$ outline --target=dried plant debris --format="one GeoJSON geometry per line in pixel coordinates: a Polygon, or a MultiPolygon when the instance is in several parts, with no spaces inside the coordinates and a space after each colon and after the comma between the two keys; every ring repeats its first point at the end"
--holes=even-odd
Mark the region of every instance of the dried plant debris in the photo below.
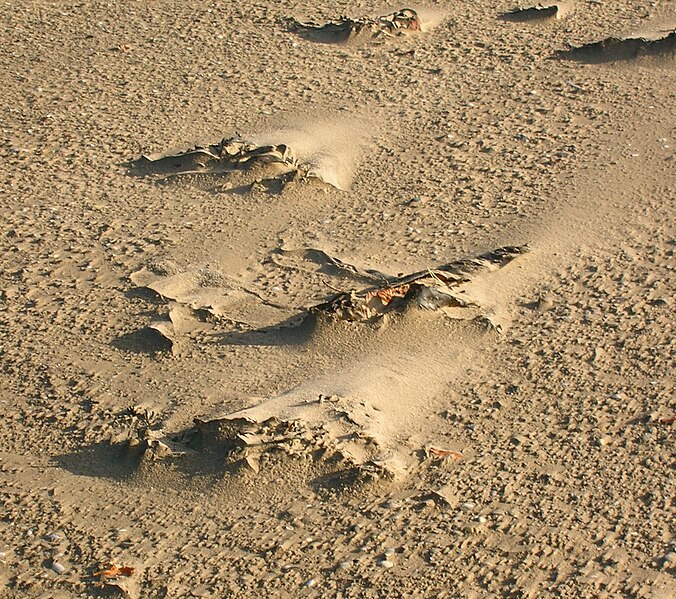
{"type": "MultiPolygon", "coordinates": [[[[394,477],[407,471],[415,457],[392,436],[391,413],[414,408],[421,396],[416,377],[423,377],[428,388],[433,390],[440,372],[447,373],[449,365],[445,362],[439,370],[430,365],[441,355],[454,355],[494,328],[478,309],[468,311],[479,316],[467,318],[456,315],[452,308],[477,306],[461,294],[459,288],[484,272],[499,269],[528,251],[527,246],[507,246],[467,259],[397,277],[381,274],[382,284],[357,291],[339,293],[328,301],[304,311],[305,318],[318,317],[319,334],[308,343],[307,350],[320,350],[318,344],[347,342],[361,327],[363,352],[334,371],[304,380],[291,389],[258,402],[251,407],[211,420],[196,419],[194,427],[176,435],[167,435],[142,412],[116,441],[125,443],[132,456],[139,457],[144,464],[173,458],[202,460],[215,456],[220,468],[257,472],[265,462],[279,456],[293,456],[316,463],[326,472],[350,472],[362,479],[394,477]],[[403,360],[395,370],[400,378],[393,378],[392,360],[403,360]],[[390,326],[368,326],[386,317],[390,326]],[[411,350],[404,349],[407,341],[415,338],[411,350]],[[455,348],[454,335],[463,337],[455,348]],[[388,347],[397,348],[393,354],[388,347]]],[[[462,454],[433,446],[426,453],[427,457],[461,459],[462,454]]],[[[342,261],[328,260],[328,254],[312,254],[321,264],[328,263],[340,271],[352,269],[342,261]]]]}
{"type": "Polygon", "coordinates": [[[339,293],[328,301],[312,308],[310,312],[327,314],[338,319],[352,321],[368,321],[376,319],[389,312],[411,306],[432,310],[454,307],[467,307],[474,304],[469,300],[453,290],[471,280],[476,274],[501,267],[527,251],[527,246],[506,246],[481,255],[476,258],[458,261],[432,269],[432,268],[389,280],[383,285],[362,290],[339,293]]]}
{"type": "Polygon", "coordinates": [[[622,38],[610,37],[603,40],[567,50],[558,51],[555,56],[559,58],[589,63],[598,63],[633,60],[648,57],[657,58],[661,57],[673,58],[676,52],[676,29],[668,32],[658,32],[653,35],[647,35],[643,37],[628,37],[622,38]]]}
{"type": "MultiPolygon", "coordinates": [[[[300,311],[267,299],[231,278],[205,268],[176,272],[164,270],[160,267],[140,269],[129,277],[141,289],[150,290],[158,295],[163,303],[157,317],[145,328],[117,342],[119,348],[148,353],[171,353],[178,357],[189,350],[188,340],[224,325],[237,331],[264,330],[273,325],[278,327],[282,316],[282,328],[297,327],[311,321],[317,325],[319,315],[331,320],[374,323],[390,312],[403,312],[411,307],[429,310],[443,310],[450,318],[460,318],[459,314],[445,309],[477,307],[459,288],[481,272],[499,268],[527,251],[527,246],[506,246],[473,258],[462,260],[412,273],[406,276],[391,276],[377,270],[358,267],[334,257],[322,250],[311,248],[292,249],[284,247],[272,252],[268,258],[267,263],[306,277],[308,303],[328,286],[335,289],[350,284],[368,285],[360,290],[339,291],[327,300],[300,311]],[[334,284],[327,283],[325,276],[330,277],[334,284]],[[316,271],[309,270],[308,265],[315,266],[316,271]]],[[[491,326],[489,321],[482,317],[484,324],[491,326]]]]}
{"type": "Polygon", "coordinates": [[[294,181],[318,180],[335,187],[339,187],[335,177],[325,175],[322,169],[317,168],[312,164],[303,162],[288,145],[282,143],[263,145],[237,137],[223,138],[219,143],[205,147],[199,146],[183,152],[145,155],[130,164],[133,170],[142,175],[161,175],[165,178],[189,175],[225,175],[237,173],[247,175],[241,184],[250,186],[258,184],[271,191],[278,191],[287,184],[294,181]]]}
{"type": "Polygon", "coordinates": [[[500,14],[502,20],[514,22],[529,22],[548,21],[561,19],[570,14],[572,10],[572,4],[567,2],[549,3],[546,2],[523,8],[516,8],[510,11],[500,14]]]}
{"type": "Polygon", "coordinates": [[[291,19],[289,28],[303,37],[312,41],[327,43],[338,43],[361,39],[374,39],[386,37],[392,37],[422,30],[421,21],[416,11],[406,8],[389,14],[376,17],[365,16],[353,19],[345,16],[323,23],[309,22],[302,22],[291,19]]]}
{"type": "Polygon", "coordinates": [[[259,420],[235,414],[209,420],[195,419],[194,426],[177,434],[169,435],[156,431],[147,432],[142,436],[120,436],[112,442],[125,445],[129,456],[146,465],[154,462],[170,460],[189,461],[191,456],[200,459],[208,456],[215,457],[223,470],[258,472],[264,464],[279,457],[286,458],[310,459],[333,471],[349,472],[363,480],[394,477],[396,469],[378,458],[378,442],[363,431],[364,419],[351,409],[354,402],[337,396],[328,397],[320,395],[317,399],[306,402],[307,405],[320,404],[322,412],[329,415],[324,423],[309,419],[282,419],[271,417],[259,420]]]}
{"type": "Polygon", "coordinates": [[[134,575],[135,569],[132,567],[118,566],[112,563],[110,563],[105,566],[105,568],[93,574],[94,577],[117,578],[122,576],[126,577],[134,575]]]}
{"type": "Polygon", "coordinates": [[[429,447],[425,449],[426,455],[436,459],[443,458],[450,458],[456,460],[461,460],[465,458],[462,453],[452,450],[436,448],[437,447],[429,447]]]}
{"type": "MultiPolygon", "coordinates": [[[[317,460],[329,462],[343,470],[359,470],[366,478],[378,475],[387,476],[387,470],[375,460],[364,459],[356,460],[354,455],[344,448],[358,435],[356,423],[347,421],[339,439],[331,427],[321,423],[312,424],[302,420],[281,420],[275,417],[270,417],[260,422],[246,417],[227,417],[205,421],[196,418],[191,447],[217,449],[224,453],[225,457],[224,463],[237,468],[241,467],[257,473],[260,469],[261,463],[274,458],[275,454],[303,459],[310,455],[317,460]]],[[[332,410],[340,412],[341,398],[320,396],[316,402],[331,404],[332,410]]],[[[347,412],[341,414],[346,417],[347,412]]]]}

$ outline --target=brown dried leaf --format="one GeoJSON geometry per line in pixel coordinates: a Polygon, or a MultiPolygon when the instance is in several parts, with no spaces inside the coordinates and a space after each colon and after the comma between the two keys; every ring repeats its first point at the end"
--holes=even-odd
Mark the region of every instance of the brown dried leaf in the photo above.
{"type": "Polygon", "coordinates": [[[107,568],[96,573],[92,576],[98,577],[102,576],[105,578],[116,578],[122,576],[131,576],[135,573],[135,569],[131,567],[119,566],[112,564],[108,564],[107,568]]]}
{"type": "Polygon", "coordinates": [[[432,456],[440,458],[444,458],[449,457],[457,460],[461,460],[464,458],[463,454],[455,451],[436,448],[435,447],[431,447],[427,449],[427,453],[432,456]]]}

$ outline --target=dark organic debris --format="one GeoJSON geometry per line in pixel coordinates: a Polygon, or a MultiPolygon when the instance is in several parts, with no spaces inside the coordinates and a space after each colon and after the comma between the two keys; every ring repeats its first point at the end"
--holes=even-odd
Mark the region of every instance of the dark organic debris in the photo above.
{"type": "MultiPolygon", "coordinates": [[[[374,322],[389,312],[402,312],[410,307],[432,310],[475,307],[474,303],[457,289],[482,272],[500,268],[528,250],[527,246],[506,246],[470,259],[465,259],[406,275],[394,277],[376,270],[361,268],[331,256],[323,250],[312,248],[291,249],[281,248],[270,255],[269,261],[273,264],[306,274],[310,272],[283,260],[297,256],[303,263],[319,265],[321,274],[330,276],[344,284],[346,279],[367,287],[360,290],[340,291],[328,300],[289,317],[290,307],[272,302],[234,280],[207,269],[162,275],[145,268],[129,276],[135,285],[155,291],[166,303],[161,314],[144,328],[115,341],[114,345],[121,349],[152,353],[169,353],[181,357],[190,347],[191,339],[198,338],[220,324],[225,324],[241,331],[257,327],[240,319],[254,310],[259,319],[266,311],[268,323],[258,330],[265,331],[272,325],[301,330],[309,317],[324,315],[329,318],[354,322],[374,322]],[[281,324],[278,318],[281,311],[287,316],[281,324]]],[[[495,329],[490,320],[484,317],[476,317],[476,324],[495,329]]]]}
{"type": "Polygon", "coordinates": [[[558,58],[589,63],[597,63],[632,60],[647,57],[673,57],[676,52],[676,31],[670,31],[667,36],[653,38],[639,37],[618,38],[610,37],[595,43],[586,44],[582,46],[560,51],[554,55],[558,58]]]}
{"type": "MultiPolygon", "coordinates": [[[[195,419],[195,426],[178,434],[167,434],[152,422],[154,417],[144,411],[133,410],[127,430],[113,441],[117,444],[123,443],[131,457],[147,465],[159,460],[179,460],[191,463],[191,455],[201,462],[210,456],[219,469],[258,471],[264,463],[280,455],[318,462],[322,471],[349,473],[351,477],[366,481],[395,477],[406,471],[406,460],[402,460],[377,429],[382,409],[365,395],[338,395],[326,388],[334,384],[329,377],[304,381],[293,389],[266,399],[254,406],[211,420],[195,419]]],[[[459,293],[459,288],[481,273],[498,269],[528,251],[528,246],[505,246],[478,256],[396,277],[359,269],[333,258],[325,252],[306,248],[298,252],[309,261],[363,278],[381,279],[382,283],[359,291],[341,292],[328,301],[304,311],[304,315],[324,315],[325,332],[330,336],[335,332],[334,321],[372,322],[394,311],[398,312],[399,324],[407,322],[417,329],[417,322],[408,318],[409,309],[441,310],[440,317],[465,319],[446,309],[476,305],[459,293]]],[[[432,459],[461,460],[463,455],[447,448],[429,447],[424,454],[432,459]]],[[[390,381],[390,369],[381,365],[369,370],[370,386],[382,370],[390,381]]],[[[496,329],[489,320],[480,314],[472,320],[487,331],[496,329]]],[[[145,274],[137,280],[146,282],[145,274]]],[[[349,325],[350,335],[356,332],[349,325]]],[[[383,355],[385,365],[390,359],[383,355]]]]}
{"type": "MultiPolygon", "coordinates": [[[[209,420],[195,419],[194,426],[177,434],[167,435],[160,431],[130,431],[112,442],[126,447],[129,456],[147,463],[169,460],[186,460],[192,455],[216,455],[223,468],[236,471],[243,470],[258,473],[263,463],[277,455],[305,459],[308,455],[337,471],[352,471],[355,476],[365,481],[391,477],[392,473],[386,466],[374,459],[357,460],[342,445],[346,442],[362,437],[368,446],[370,440],[356,431],[337,440],[324,425],[319,423],[312,425],[300,419],[283,420],[273,417],[258,421],[245,417],[227,416],[209,420]]],[[[319,402],[338,401],[338,398],[319,397],[319,402]]],[[[348,426],[356,423],[346,421],[348,426]]]]}
{"type": "Polygon", "coordinates": [[[379,317],[388,312],[411,305],[430,310],[436,310],[447,307],[465,307],[473,305],[471,301],[454,292],[452,289],[470,281],[473,276],[481,272],[500,268],[528,250],[527,246],[506,246],[481,255],[476,258],[457,261],[435,268],[416,272],[406,276],[391,279],[381,286],[368,288],[360,291],[352,291],[339,293],[327,302],[311,308],[310,312],[327,314],[338,319],[352,321],[368,321],[379,317]]]}
{"type": "Polygon", "coordinates": [[[439,459],[446,458],[450,458],[456,460],[461,460],[465,458],[462,453],[455,451],[446,449],[442,449],[434,447],[428,447],[425,451],[427,455],[433,458],[439,459]]]}
{"type": "Polygon", "coordinates": [[[195,420],[196,429],[195,446],[208,446],[212,450],[219,445],[226,453],[226,463],[244,466],[258,473],[262,456],[272,451],[282,452],[288,455],[299,455],[309,452],[318,451],[322,452],[329,446],[328,433],[320,427],[312,428],[300,421],[282,421],[276,418],[270,418],[260,423],[246,418],[221,418],[209,421],[195,420]]]}
{"type": "Polygon", "coordinates": [[[525,8],[517,8],[501,14],[500,17],[502,20],[514,22],[525,22],[549,20],[562,18],[566,12],[561,4],[551,3],[539,3],[536,5],[525,8]]]}
{"type": "Polygon", "coordinates": [[[282,186],[294,180],[314,178],[335,186],[335,181],[325,180],[320,173],[316,172],[311,165],[301,162],[287,144],[276,144],[262,145],[234,136],[207,147],[198,146],[189,150],[173,154],[162,153],[143,156],[130,165],[138,173],[144,175],[156,174],[171,177],[183,175],[210,174],[214,175],[241,172],[254,171],[255,178],[254,183],[258,182],[269,188],[282,186]]]}
{"type": "Polygon", "coordinates": [[[370,38],[391,37],[421,30],[421,21],[415,10],[406,8],[389,14],[372,18],[366,16],[358,18],[351,18],[343,16],[325,23],[307,22],[301,22],[294,19],[290,19],[290,29],[296,33],[312,41],[317,41],[327,43],[336,43],[343,42],[357,38],[370,38]]]}

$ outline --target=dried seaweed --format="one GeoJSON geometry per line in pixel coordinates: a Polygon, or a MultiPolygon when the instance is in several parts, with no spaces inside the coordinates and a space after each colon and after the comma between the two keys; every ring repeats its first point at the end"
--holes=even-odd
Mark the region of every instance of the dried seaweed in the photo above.
{"type": "Polygon", "coordinates": [[[436,310],[446,307],[465,307],[472,305],[471,301],[453,292],[454,288],[470,281],[472,276],[480,272],[502,267],[513,259],[527,251],[527,246],[506,246],[481,255],[475,258],[462,260],[392,279],[382,286],[353,291],[339,293],[326,302],[311,308],[311,312],[327,314],[342,320],[355,321],[367,321],[379,317],[388,312],[411,305],[430,310],[436,310]]]}
{"type": "Polygon", "coordinates": [[[324,176],[313,165],[302,162],[288,144],[283,143],[263,145],[236,136],[223,139],[218,143],[206,147],[198,146],[186,151],[175,153],[162,153],[146,155],[131,163],[132,170],[141,175],[162,175],[166,178],[187,175],[213,175],[253,171],[254,179],[251,183],[259,182],[272,188],[283,186],[292,181],[299,180],[316,179],[333,186],[338,186],[333,178],[324,176]]]}
{"type": "Polygon", "coordinates": [[[350,18],[345,16],[323,23],[318,23],[310,21],[304,22],[290,19],[290,29],[296,33],[312,41],[317,41],[327,43],[337,43],[359,38],[369,38],[392,37],[412,32],[421,31],[421,21],[416,11],[406,8],[389,14],[376,17],[368,17],[350,18]]]}

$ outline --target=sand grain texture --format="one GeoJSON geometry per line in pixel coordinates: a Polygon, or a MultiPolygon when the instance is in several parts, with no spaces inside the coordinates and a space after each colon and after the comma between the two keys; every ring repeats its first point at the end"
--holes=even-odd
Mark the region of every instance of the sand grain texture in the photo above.
{"type": "MultiPolygon", "coordinates": [[[[0,6],[2,74],[0,338],[0,497],[0,597],[561,597],[672,597],[676,572],[673,519],[674,391],[674,102],[673,6],[665,2],[578,2],[564,17],[525,22],[501,19],[515,4],[499,0],[480,3],[434,2],[417,8],[423,31],[338,44],[316,43],[288,30],[289,18],[324,22],[340,16],[384,15],[404,6],[255,2],[36,2],[0,6]],[[448,318],[428,309],[391,314],[381,322],[301,322],[300,316],[342,291],[366,289],[386,275],[404,275],[505,247],[528,244],[531,251],[503,268],[471,278],[462,289],[472,305],[448,318]],[[237,134],[259,145],[287,144],[327,183],[302,177],[271,186],[259,171],[231,175],[139,176],[128,165],[141,156],[204,147],[237,134]],[[242,413],[286,422],[268,434],[290,451],[268,451],[245,467],[229,459],[227,436],[199,424],[242,413]],[[305,436],[303,427],[324,427],[359,464],[395,460],[402,465],[398,478],[360,476],[305,436]],[[557,53],[612,39],[658,39],[661,49],[560,60],[557,53]],[[109,580],[92,576],[111,565],[133,568],[132,575],[109,580]],[[167,460],[165,447],[186,454],[167,460]]],[[[252,447],[261,431],[238,431],[252,447]]]]}

